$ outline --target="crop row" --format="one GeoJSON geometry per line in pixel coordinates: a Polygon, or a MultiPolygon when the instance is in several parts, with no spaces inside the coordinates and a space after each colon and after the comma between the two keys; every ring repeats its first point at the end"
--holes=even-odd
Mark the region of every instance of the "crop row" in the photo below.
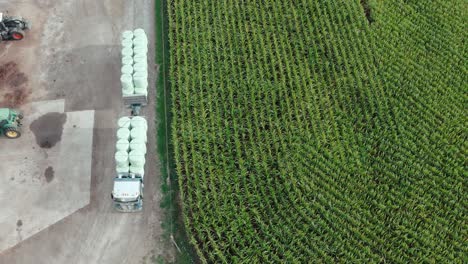
{"type": "Polygon", "coordinates": [[[449,6],[464,7],[461,0],[406,3],[387,1],[373,5],[373,23],[369,26],[359,1],[302,0],[298,1],[244,1],[168,0],[173,123],[172,138],[185,223],[189,238],[202,262],[244,263],[379,262],[405,263],[409,261],[456,262],[461,260],[466,249],[464,166],[466,153],[465,128],[466,75],[463,14],[451,15],[449,6]]]}

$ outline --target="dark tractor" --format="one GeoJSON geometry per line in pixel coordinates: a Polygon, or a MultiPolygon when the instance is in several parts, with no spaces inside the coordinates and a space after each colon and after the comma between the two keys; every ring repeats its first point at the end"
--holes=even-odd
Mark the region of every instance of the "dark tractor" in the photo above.
{"type": "Polygon", "coordinates": [[[13,40],[21,40],[23,39],[25,35],[24,31],[30,29],[31,27],[30,22],[20,17],[14,17],[4,16],[1,12],[0,14],[0,41],[13,40]]]}

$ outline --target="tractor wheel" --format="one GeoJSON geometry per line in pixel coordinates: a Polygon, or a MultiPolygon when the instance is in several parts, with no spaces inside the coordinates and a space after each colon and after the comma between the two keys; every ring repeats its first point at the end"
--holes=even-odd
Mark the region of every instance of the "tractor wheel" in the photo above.
{"type": "Polygon", "coordinates": [[[11,128],[6,128],[4,133],[7,138],[11,139],[15,139],[20,137],[21,135],[21,134],[16,128],[10,127],[11,128]]]}
{"type": "Polygon", "coordinates": [[[10,33],[11,39],[14,40],[22,40],[24,37],[24,32],[21,30],[15,30],[11,32],[10,33]]]}

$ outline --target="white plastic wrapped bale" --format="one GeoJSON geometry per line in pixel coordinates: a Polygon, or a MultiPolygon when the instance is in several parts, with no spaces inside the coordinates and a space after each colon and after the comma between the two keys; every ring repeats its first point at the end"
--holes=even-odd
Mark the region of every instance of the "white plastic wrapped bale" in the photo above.
{"type": "Polygon", "coordinates": [[[130,150],[137,150],[143,152],[145,155],[147,151],[146,147],[146,143],[143,140],[139,139],[135,139],[130,142],[130,150]]]}
{"type": "Polygon", "coordinates": [[[135,55],[132,59],[132,61],[134,64],[143,63],[146,65],[148,65],[147,55],[146,54],[142,55],[138,54],[140,55],[135,55]]]}
{"type": "Polygon", "coordinates": [[[142,35],[134,36],[133,40],[135,44],[135,42],[146,43],[144,42],[148,43],[148,39],[146,34],[142,35]]]}
{"type": "Polygon", "coordinates": [[[141,95],[148,96],[148,89],[146,88],[137,88],[133,90],[133,93],[136,94],[141,95]]]}
{"type": "Polygon", "coordinates": [[[131,127],[131,118],[126,116],[119,118],[118,123],[119,128],[126,127],[124,128],[130,129],[131,127]]]}
{"type": "Polygon", "coordinates": [[[144,175],[144,166],[130,166],[129,169],[130,173],[141,174],[139,175],[144,175]]]}
{"type": "Polygon", "coordinates": [[[133,47],[134,49],[139,48],[143,48],[148,49],[148,44],[146,42],[142,41],[143,42],[133,42],[133,47]]]}
{"type": "Polygon", "coordinates": [[[129,161],[131,166],[144,166],[145,164],[145,155],[143,152],[136,150],[132,150],[131,152],[130,150],[128,157],[129,157],[129,161]]]}
{"type": "Polygon", "coordinates": [[[148,39],[147,34],[143,31],[138,31],[137,33],[136,31],[136,35],[134,31],[134,35],[133,40],[136,42],[146,41],[147,43],[148,39]]]}
{"type": "Polygon", "coordinates": [[[124,74],[132,75],[134,72],[133,66],[129,65],[123,65],[121,68],[121,73],[124,74]]]}
{"type": "Polygon", "coordinates": [[[147,97],[148,95],[148,90],[144,88],[140,89],[135,89],[134,92],[135,95],[138,95],[147,97]]]}
{"type": "Polygon", "coordinates": [[[146,36],[146,34],[144,30],[145,29],[139,28],[137,28],[133,30],[134,37],[142,36],[146,36]]]}
{"type": "Polygon", "coordinates": [[[130,125],[131,127],[136,128],[136,127],[143,128],[146,130],[148,129],[148,125],[147,120],[143,117],[139,116],[135,116],[129,121],[131,122],[130,125]]]}
{"type": "Polygon", "coordinates": [[[133,66],[133,70],[135,73],[138,72],[147,72],[148,70],[147,62],[146,61],[144,62],[139,62],[134,64],[133,66]]]}
{"type": "Polygon", "coordinates": [[[126,95],[133,94],[134,92],[134,88],[133,79],[132,75],[128,74],[122,74],[120,79],[122,87],[122,94],[126,95]]]}
{"type": "Polygon", "coordinates": [[[125,166],[119,167],[121,166],[116,166],[116,172],[119,173],[128,173],[129,171],[129,166],[125,166]]]}
{"type": "Polygon", "coordinates": [[[134,72],[133,76],[132,74],[133,78],[133,79],[138,78],[142,78],[147,79],[148,77],[148,71],[144,72],[134,72]]]}
{"type": "Polygon", "coordinates": [[[130,132],[131,140],[137,139],[144,140],[142,141],[147,142],[147,130],[145,128],[141,127],[133,127],[130,132]]]}
{"type": "Polygon", "coordinates": [[[139,61],[143,60],[147,61],[147,54],[134,54],[133,58],[137,60],[141,60],[139,61]]]}
{"type": "Polygon", "coordinates": [[[123,139],[128,140],[130,139],[130,135],[131,133],[129,129],[127,128],[119,128],[117,131],[117,138],[118,140],[123,139]]]}
{"type": "Polygon", "coordinates": [[[129,165],[129,153],[125,151],[117,151],[115,154],[115,158],[117,168],[118,167],[128,167],[129,165]]]}
{"type": "Polygon", "coordinates": [[[122,59],[122,65],[128,65],[133,66],[134,62],[134,58],[131,56],[123,56],[122,59]]]}
{"type": "Polygon", "coordinates": [[[148,46],[148,40],[145,38],[140,38],[138,39],[133,39],[133,47],[143,47],[148,48],[149,44],[148,46]]]}
{"type": "Polygon", "coordinates": [[[138,70],[135,70],[135,72],[140,71],[148,71],[148,61],[146,60],[136,61],[136,63],[134,59],[134,65],[137,65],[138,70]]]}
{"type": "Polygon", "coordinates": [[[148,38],[145,32],[144,34],[140,34],[134,35],[133,39],[132,39],[135,45],[136,42],[137,43],[143,43],[147,44],[148,40],[148,38]]]}
{"type": "Polygon", "coordinates": [[[122,91],[122,95],[125,96],[130,96],[135,94],[135,89],[125,89],[123,90],[122,91]]]}
{"type": "Polygon", "coordinates": [[[134,47],[133,49],[133,53],[136,55],[143,55],[141,54],[146,55],[148,52],[148,48],[146,47],[134,47]]]}
{"type": "Polygon", "coordinates": [[[134,55],[134,51],[133,48],[129,47],[123,47],[121,51],[122,57],[127,56],[132,56],[134,55]]]}
{"type": "Polygon", "coordinates": [[[119,151],[123,151],[128,152],[130,148],[130,142],[128,140],[124,139],[119,139],[116,143],[116,150],[119,151]]]}
{"type": "Polygon", "coordinates": [[[125,30],[127,31],[123,31],[121,35],[121,38],[124,39],[128,39],[132,40],[134,37],[133,31],[129,30],[125,30]]]}
{"type": "Polygon", "coordinates": [[[132,39],[122,39],[121,42],[122,48],[133,48],[134,44],[132,39]]]}
{"type": "Polygon", "coordinates": [[[141,77],[133,77],[134,87],[138,89],[139,90],[143,89],[147,90],[148,85],[148,81],[147,78],[141,77]]]}

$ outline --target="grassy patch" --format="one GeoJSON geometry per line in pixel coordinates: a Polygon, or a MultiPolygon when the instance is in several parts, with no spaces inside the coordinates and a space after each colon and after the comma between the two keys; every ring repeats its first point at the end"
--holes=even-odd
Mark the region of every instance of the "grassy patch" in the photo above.
{"type": "MultiPolygon", "coordinates": [[[[173,162],[171,154],[171,146],[168,142],[170,131],[170,112],[167,110],[170,109],[170,92],[168,80],[168,69],[169,55],[167,39],[167,30],[165,26],[167,21],[165,9],[166,4],[166,0],[156,0],[155,6],[156,50],[156,62],[159,66],[159,74],[156,85],[157,89],[156,108],[157,119],[159,119],[157,131],[157,146],[162,166],[161,165],[162,183],[161,190],[163,194],[163,198],[160,206],[165,210],[165,216],[162,225],[165,232],[165,237],[169,242],[177,244],[176,253],[176,259],[175,263],[194,263],[190,246],[188,245],[183,226],[180,219],[179,209],[177,201],[177,178],[173,168],[173,162]]],[[[160,255],[155,263],[165,263],[160,255]]]]}

